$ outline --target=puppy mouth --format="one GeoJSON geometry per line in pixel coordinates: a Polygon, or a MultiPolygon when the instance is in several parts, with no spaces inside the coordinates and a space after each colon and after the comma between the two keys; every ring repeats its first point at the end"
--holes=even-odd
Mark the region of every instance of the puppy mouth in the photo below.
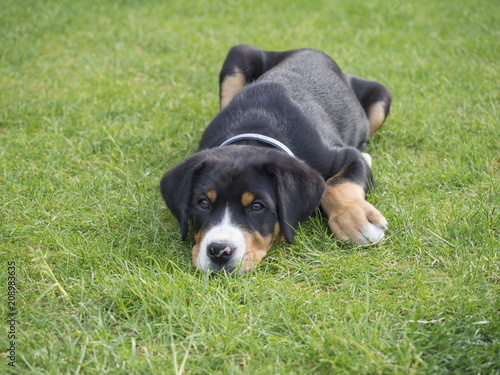
{"type": "Polygon", "coordinates": [[[245,258],[246,250],[246,244],[236,246],[232,245],[228,242],[215,242],[207,245],[205,244],[206,240],[202,239],[201,242],[198,242],[193,246],[192,257],[194,267],[204,272],[217,272],[238,273],[242,274],[246,272],[246,262],[245,258]]]}
{"type": "Polygon", "coordinates": [[[195,235],[196,244],[193,248],[193,266],[204,272],[221,272],[245,274],[254,267],[264,258],[274,242],[282,237],[279,222],[275,223],[274,230],[271,234],[264,236],[257,232],[249,232],[243,229],[233,222],[231,222],[231,216],[227,207],[224,216],[220,222],[201,231],[195,235]]]}
{"type": "Polygon", "coordinates": [[[212,242],[207,246],[205,250],[208,255],[208,267],[210,271],[220,271],[233,272],[236,268],[239,262],[238,252],[239,254],[239,248],[234,245],[230,242],[212,242]]]}
{"type": "Polygon", "coordinates": [[[242,270],[243,269],[237,266],[232,266],[224,265],[220,266],[216,264],[214,265],[209,265],[207,271],[204,272],[210,272],[216,275],[233,274],[243,274],[242,270]]]}
{"type": "Polygon", "coordinates": [[[239,274],[242,275],[254,268],[264,258],[271,246],[272,241],[265,239],[259,235],[252,235],[245,233],[243,237],[245,239],[236,246],[231,242],[213,242],[206,245],[206,240],[202,239],[201,242],[196,244],[193,249],[193,263],[196,268],[204,272],[225,273],[239,274]]]}
{"type": "Polygon", "coordinates": [[[196,244],[193,249],[193,263],[195,267],[205,272],[212,271],[218,272],[221,271],[232,272],[236,271],[243,262],[247,248],[247,244],[243,230],[233,223],[228,209],[226,208],[225,214],[220,222],[213,226],[199,233],[195,236],[196,244]]]}
{"type": "MultiPolygon", "coordinates": [[[[244,253],[242,257],[238,256],[224,255],[224,254],[220,256],[224,259],[219,259],[215,256],[210,257],[210,249],[205,249],[201,251],[199,249],[196,254],[198,255],[193,257],[193,265],[198,269],[204,272],[227,273],[235,273],[244,274],[247,270],[244,253]]],[[[199,244],[194,246],[193,251],[193,255],[196,251],[195,248],[200,248],[199,244]]]]}

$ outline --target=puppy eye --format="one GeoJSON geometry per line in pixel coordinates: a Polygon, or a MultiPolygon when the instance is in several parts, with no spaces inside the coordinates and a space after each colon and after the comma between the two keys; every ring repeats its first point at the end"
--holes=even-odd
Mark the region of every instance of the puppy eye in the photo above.
{"type": "Polygon", "coordinates": [[[264,207],[264,205],[260,203],[256,202],[251,205],[251,210],[255,211],[259,211],[263,209],[264,207]]]}
{"type": "Polygon", "coordinates": [[[204,198],[202,200],[201,198],[198,202],[199,207],[203,209],[208,209],[210,207],[210,203],[209,203],[208,199],[204,198]]]}

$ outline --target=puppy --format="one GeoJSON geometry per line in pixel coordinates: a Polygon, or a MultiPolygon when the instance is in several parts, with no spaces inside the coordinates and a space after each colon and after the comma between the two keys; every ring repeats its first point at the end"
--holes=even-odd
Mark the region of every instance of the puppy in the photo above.
{"type": "Polygon", "coordinates": [[[189,225],[193,230],[195,242],[192,253],[194,267],[204,271],[221,271],[245,273],[261,261],[274,242],[284,239],[291,244],[296,229],[320,204],[327,217],[330,229],[339,240],[360,245],[378,243],[383,237],[388,223],[380,212],[365,200],[365,194],[374,183],[371,168],[371,157],[364,152],[367,140],[383,123],[388,115],[392,98],[387,88],[379,83],[344,74],[330,57],[317,50],[303,49],[281,52],[268,52],[246,45],[231,47],[220,74],[220,111],[207,127],[202,137],[198,152],[170,170],[161,178],[160,189],[167,205],[180,224],[182,238],[186,240],[189,225]]]}

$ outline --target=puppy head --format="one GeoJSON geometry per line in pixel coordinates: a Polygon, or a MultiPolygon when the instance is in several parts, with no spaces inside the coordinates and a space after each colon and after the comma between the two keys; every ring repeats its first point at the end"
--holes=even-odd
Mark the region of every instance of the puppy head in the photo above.
{"type": "Polygon", "coordinates": [[[204,271],[238,271],[243,274],[260,262],[270,249],[273,243],[283,237],[291,243],[299,223],[307,218],[319,204],[325,188],[325,183],[320,174],[302,162],[275,149],[247,146],[228,146],[221,148],[204,150],[188,158],[165,174],[160,183],[161,192],[168,207],[179,222],[183,240],[187,237],[189,222],[194,232],[193,263],[195,267],[204,271]]]}

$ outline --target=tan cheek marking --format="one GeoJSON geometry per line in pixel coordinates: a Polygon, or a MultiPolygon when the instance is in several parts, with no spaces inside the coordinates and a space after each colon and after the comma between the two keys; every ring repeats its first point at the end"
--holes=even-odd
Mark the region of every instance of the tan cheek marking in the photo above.
{"type": "Polygon", "coordinates": [[[214,203],[215,203],[217,197],[217,193],[213,190],[208,190],[206,193],[206,195],[211,202],[214,203]]]}
{"type": "Polygon", "coordinates": [[[273,235],[273,239],[277,241],[281,241],[284,239],[283,235],[281,231],[281,227],[278,221],[275,224],[273,235]]]}
{"type": "Polygon", "coordinates": [[[249,192],[245,192],[242,196],[241,201],[242,205],[245,207],[249,206],[255,199],[255,194],[249,192]]]}
{"type": "Polygon", "coordinates": [[[221,86],[221,90],[220,109],[225,108],[234,97],[237,94],[242,90],[246,83],[246,80],[241,70],[237,68],[234,68],[233,74],[225,77],[225,78],[221,86]]]}
{"type": "Polygon", "coordinates": [[[195,268],[199,269],[198,261],[200,245],[201,244],[197,243],[193,246],[192,253],[192,257],[193,265],[195,268]]]}
{"type": "Polygon", "coordinates": [[[195,245],[193,246],[192,253],[192,258],[193,264],[195,268],[199,268],[198,265],[198,261],[200,246],[202,240],[208,230],[208,228],[206,229],[201,231],[195,234],[195,245]]]}
{"type": "MultiPolygon", "coordinates": [[[[321,203],[322,207],[329,219],[329,223],[333,232],[342,240],[350,240],[346,233],[357,233],[359,228],[363,227],[363,221],[364,215],[360,207],[360,200],[365,201],[365,193],[362,187],[353,183],[347,182],[327,187],[321,203]],[[353,215],[343,215],[347,211],[355,214],[353,215]]],[[[354,242],[359,239],[353,238],[354,242]]]]}
{"type": "Polygon", "coordinates": [[[265,237],[258,233],[249,233],[245,234],[245,240],[247,244],[247,250],[245,256],[245,260],[244,271],[246,272],[257,265],[265,256],[272,246],[275,241],[282,239],[281,229],[279,224],[280,223],[276,222],[273,234],[265,237]]]}
{"type": "Polygon", "coordinates": [[[376,103],[370,107],[369,112],[368,118],[369,120],[369,126],[370,130],[369,135],[372,136],[380,127],[383,123],[385,119],[385,102],[380,101],[376,103]]]}

